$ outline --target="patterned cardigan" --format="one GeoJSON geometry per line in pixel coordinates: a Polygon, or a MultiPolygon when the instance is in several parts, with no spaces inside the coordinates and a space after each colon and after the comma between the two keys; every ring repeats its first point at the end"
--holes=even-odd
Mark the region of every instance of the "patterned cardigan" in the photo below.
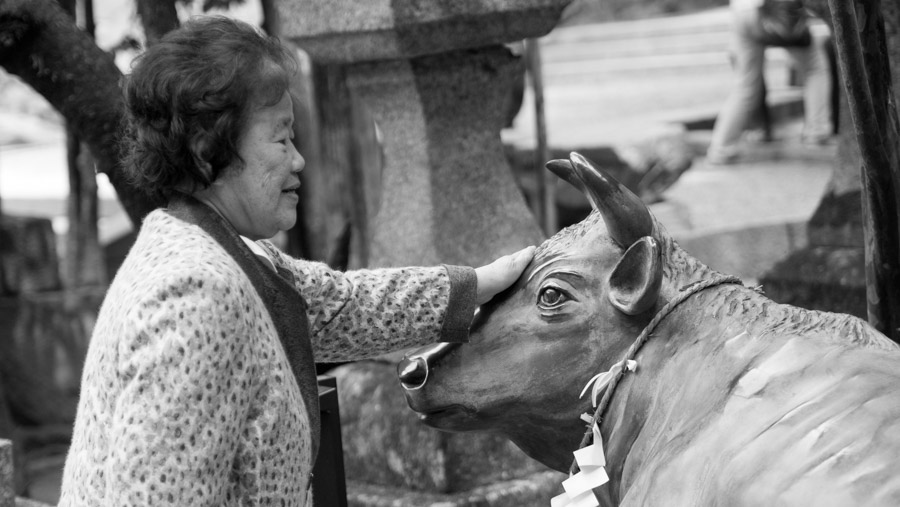
{"type": "MultiPolygon", "coordinates": [[[[311,505],[308,486],[313,462],[310,417],[271,316],[245,273],[216,240],[199,227],[158,209],[146,217],[135,243],[110,286],[98,316],[85,363],[73,437],[64,472],[60,506],[80,505],[311,505]]],[[[293,259],[266,242],[260,242],[278,267],[292,271],[296,287],[308,304],[306,317],[316,361],[354,360],[437,341],[465,341],[474,306],[474,269],[454,267],[410,268],[337,272],[323,264],[293,259]]]]}

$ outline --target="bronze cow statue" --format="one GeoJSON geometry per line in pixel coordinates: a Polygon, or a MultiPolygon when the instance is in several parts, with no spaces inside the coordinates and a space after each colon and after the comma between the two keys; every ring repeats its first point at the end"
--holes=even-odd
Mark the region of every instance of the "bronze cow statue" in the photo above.
{"type": "Polygon", "coordinates": [[[900,348],[865,322],[849,315],[812,311],[777,303],[707,267],[678,246],[637,197],[575,152],[568,159],[548,162],[548,168],[586,193],[595,210],[588,218],[545,241],[515,285],[481,308],[471,328],[470,343],[459,345],[440,344],[415,351],[397,366],[408,402],[426,424],[446,431],[487,431],[505,435],[533,458],[554,469],[567,472],[585,431],[584,413],[595,415],[590,396],[578,397],[589,379],[631,355],[638,365],[608,387],[608,403],[599,416],[609,482],[593,490],[602,505],[655,506],[900,506],[900,348]]]}

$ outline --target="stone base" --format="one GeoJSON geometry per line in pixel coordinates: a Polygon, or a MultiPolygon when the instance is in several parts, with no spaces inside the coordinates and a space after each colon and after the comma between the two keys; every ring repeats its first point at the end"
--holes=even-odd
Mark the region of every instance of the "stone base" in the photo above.
{"type": "Polygon", "coordinates": [[[15,507],[54,507],[48,504],[27,498],[20,497],[16,497],[15,502],[15,507]]]}
{"type": "Polygon", "coordinates": [[[858,189],[839,193],[832,191],[826,192],[807,226],[807,246],[794,252],[773,267],[760,280],[767,295],[775,301],[810,309],[851,314],[866,320],[867,314],[864,234],[861,210],[861,193],[858,189]]]}
{"type": "Polygon", "coordinates": [[[504,481],[463,492],[450,494],[435,494],[352,482],[348,482],[348,507],[417,507],[428,506],[455,507],[512,507],[549,505],[551,498],[562,492],[561,482],[566,478],[565,474],[553,471],[533,473],[525,478],[504,481]]]}
{"type": "Polygon", "coordinates": [[[12,296],[24,293],[58,290],[61,286],[58,263],[56,239],[50,219],[39,217],[30,217],[3,215],[0,218],[0,296],[12,296]]]}
{"type": "Polygon", "coordinates": [[[20,423],[38,426],[48,424],[70,424],[74,420],[83,363],[96,317],[106,291],[106,287],[88,287],[66,291],[48,291],[22,294],[16,297],[0,297],[0,372],[0,376],[5,383],[6,396],[12,415],[20,423]]]}
{"type": "Polygon", "coordinates": [[[857,190],[837,195],[832,192],[826,193],[809,221],[808,232],[810,245],[833,246],[863,249],[864,241],[864,226],[861,213],[862,199],[861,191],[857,190]]]}
{"type": "Polygon", "coordinates": [[[776,301],[810,309],[851,314],[863,319],[867,318],[865,265],[865,253],[862,247],[815,246],[802,249],[792,254],[759,279],[767,296],[776,301]]]}

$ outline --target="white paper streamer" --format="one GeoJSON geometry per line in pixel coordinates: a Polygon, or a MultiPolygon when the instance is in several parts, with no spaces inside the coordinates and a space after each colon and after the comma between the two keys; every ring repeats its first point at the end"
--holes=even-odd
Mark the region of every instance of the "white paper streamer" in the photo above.
{"type": "MultiPolygon", "coordinates": [[[[605,467],[606,461],[601,432],[592,415],[585,413],[580,416],[587,424],[592,424],[593,444],[577,450],[573,454],[580,471],[561,483],[565,492],[551,499],[551,507],[599,507],[599,502],[592,490],[610,481],[605,467]]],[[[615,364],[607,371],[596,375],[589,380],[581,392],[579,398],[583,397],[593,383],[593,388],[591,396],[593,407],[597,406],[599,394],[624,367],[627,371],[636,371],[637,363],[633,360],[627,360],[615,364]]]]}
{"type": "Polygon", "coordinates": [[[593,436],[593,443],[572,453],[581,471],[562,482],[565,492],[551,499],[551,507],[599,507],[599,501],[593,493],[593,489],[607,483],[609,479],[605,466],[606,462],[601,435],[598,427],[595,423],[592,428],[593,436]]]}
{"type": "Polygon", "coordinates": [[[583,469],[586,467],[605,467],[606,463],[602,442],[595,439],[595,443],[591,445],[574,452],[575,459],[578,464],[579,468],[583,469]]]}
{"type": "MultiPolygon", "coordinates": [[[[594,385],[591,396],[593,407],[597,406],[599,394],[610,382],[614,376],[622,369],[623,362],[617,362],[608,371],[600,373],[591,378],[587,383],[578,397],[582,398],[592,384],[594,385]]],[[[625,365],[626,371],[635,371],[637,366],[636,360],[626,360],[625,365]]]]}
{"type": "Polygon", "coordinates": [[[566,492],[551,499],[551,507],[599,507],[599,502],[590,490],[572,499],[566,492]]]}
{"type": "Polygon", "coordinates": [[[604,466],[594,467],[582,468],[581,471],[563,482],[562,484],[567,494],[573,498],[581,494],[605,483],[609,480],[604,466]]]}

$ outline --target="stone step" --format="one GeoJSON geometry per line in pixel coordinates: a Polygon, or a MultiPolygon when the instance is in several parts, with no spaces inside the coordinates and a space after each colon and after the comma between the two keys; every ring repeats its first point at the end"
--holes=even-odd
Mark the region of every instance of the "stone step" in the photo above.
{"type": "Polygon", "coordinates": [[[728,8],[716,8],[700,12],[686,15],[598,24],[566,26],[558,27],[545,37],[546,42],[555,44],[564,43],[586,43],[622,39],[642,39],[668,36],[672,34],[714,32],[727,33],[730,25],[730,14],[728,8]]]}
{"type": "MultiPolygon", "coordinates": [[[[692,73],[714,71],[729,67],[730,14],[726,7],[695,14],[656,19],[599,24],[561,27],[540,39],[541,60],[545,82],[555,84],[578,83],[614,79],[633,79],[642,75],[651,76],[655,79],[692,73]]],[[[788,54],[784,48],[767,48],[767,73],[786,74],[790,69],[788,54]]]]}
{"type": "MultiPolygon", "coordinates": [[[[549,65],[628,60],[652,60],[674,57],[689,57],[697,54],[702,59],[704,55],[721,55],[720,61],[728,62],[729,44],[726,38],[715,38],[702,35],[685,34],[680,37],[667,40],[655,40],[651,39],[610,44],[600,42],[589,45],[557,46],[540,41],[540,46],[542,61],[549,65]]],[[[767,56],[782,60],[789,58],[787,49],[778,47],[770,47],[766,49],[767,56]]]]}
{"type": "Polygon", "coordinates": [[[574,43],[561,43],[548,38],[541,39],[542,56],[552,61],[579,61],[595,59],[656,56],[675,54],[686,54],[710,52],[727,52],[729,37],[729,32],[695,32],[687,30],[662,37],[655,37],[597,40],[574,43]]]}
{"type": "MultiPolygon", "coordinates": [[[[676,78],[680,76],[713,71],[730,70],[727,52],[708,52],[679,55],[669,55],[635,58],[612,58],[601,60],[569,61],[571,62],[547,60],[542,61],[542,73],[545,83],[563,85],[589,82],[601,80],[630,80],[643,78],[654,79],[676,78]]],[[[767,83],[771,85],[784,82],[793,67],[787,54],[782,48],[769,48],[766,52],[766,77],[783,76],[767,83]]]]}

